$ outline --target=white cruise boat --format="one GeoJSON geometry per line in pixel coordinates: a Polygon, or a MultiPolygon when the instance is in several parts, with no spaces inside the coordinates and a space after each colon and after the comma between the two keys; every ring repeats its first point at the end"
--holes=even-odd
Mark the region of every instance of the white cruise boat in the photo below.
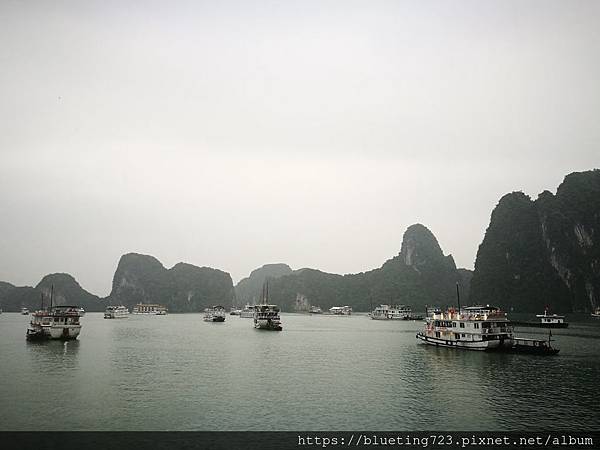
{"type": "Polygon", "coordinates": [[[250,305],[247,303],[243,309],[240,312],[239,316],[242,318],[254,318],[255,306],[256,305],[250,305]]]}
{"type": "Polygon", "coordinates": [[[205,308],[203,320],[209,322],[225,322],[226,312],[224,306],[217,305],[210,308],[205,308]]]}
{"type": "Polygon", "coordinates": [[[568,327],[568,323],[565,320],[565,316],[554,314],[548,314],[547,308],[543,314],[539,314],[535,316],[540,320],[540,326],[547,328],[564,328],[568,327]]]}
{"type": "Polygon", "coordinates": [[[280,310],[278,306],[273,304],[269,304],[268,299],[268,282],[263,287],[263,293],[261,303],[254,306],[254,328],[260,329],[278,331],[282,330],[280,315],[280,310]]]}
{"type": "Polygon", "coordinates": [[[412,317],[412,312],[410,306],[402,305],[380,305],[373,310],[370,315],[372,320],[410,320],[412,317]]]}
{"type": "Polygon", "coordinates": [[[52,306],[48,309],[40,310],[33,313],[31,319],[26,335],[27,340],[43,340],[52,339],[69,340],[76,339],[80,333],[81,327],[80,319],[81,315],[80,308],[76,306],[52,306]]]}
{"type": "Polygon", "coordinates": [[[135,305],[132,312],[133,314],[154,315],[167,315],[167,309],[165,306],[158,304],[146,304],[140,303],[135,305]]]}
{"type": "Polygon", "coordinates": [[[320,307],[316,306],[311,306],[309,310],[309,313],[312,314],[322,314],[322,309],[320,307]]]}
{"type": "Polygon", "coordinates": [[[353,310],[352,311],[352,307],[348,306],[334,306],[329,309],[330,314],[337,315],[351,315],[353,310]]]}
{"type": "Polygon", "coordinates": [[[472,350],[511,350],[514,344],[513,327],[507,318],[506,313],[493,306],[473,306],[460,309],[460,312],[454,309],[450,309],[445,312],[435,312],[427,319],[423,330],[417,333],[417,338],[430,345],[472,350]]]}
{"type": "Polygon", "coordinates": [[[104,319],[114,319],[125,318],[129,317],[129,310],[124,305],[116,306],[109,305],[106,309],[104,315],[104,319]]]}

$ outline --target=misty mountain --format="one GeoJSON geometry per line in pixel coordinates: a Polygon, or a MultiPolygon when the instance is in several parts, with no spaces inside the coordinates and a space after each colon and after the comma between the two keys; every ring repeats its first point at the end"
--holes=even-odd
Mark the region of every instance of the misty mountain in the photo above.
{"type": "Polygon", "coordinates": [[[547,191],[542,192],[535,201],[521,192],[513,192],[502,197],[492,213],[490,223],[483,241],[479,247],[472,282],[472,298],[476,301],[495,304],[502,307],[529,312],[542,312],[546,305],[556,312],[589,311],[600,304],[600,170],[568,174],[554,195],[547,191]]]}
{"type": "Polygon", "coordinates": [[[167,306],[170,312],[194,312],[201,311],[205,308],[217,304],[221,304],[227,307],[233,303],[234,295],[233,283],[230,275],[226,272],[206,267],[199,267],[189,264],[179,263],[170,269],[166,269],[157,259],[152,256],[130,253],[121,257],[114,275],[111,293],[107,298],[108,302],[112,304],[122,304],[130,308],[139,303],[159,303],[167,306]]]}
{"type": "MultiPolygon", "coordinates": [[[[468,300],[468,272],[465,268],[459,272],[451,255],[444,256],[437,240],[431,231],[421,224],[416,224],[409,227],[404,234],[400,253],[386,262],[379,268],[364,273],[341,275],[328,273],[313,269],[305,268],[271,278],[269,282],[270,300],[279,305],[286,311],[292,311],[297,295],[305,296],[310,304],[319,306],[326,309],[336,305],[350,305],[357,311],[369,311],[371,307],[383,303],[401,303],[411,305],[414,310],[424,310],[426,305],[441,305],[454,304],[456,300],[456,283],[461,284],[461,293],[465,302],[468,300]]],[[[256,276],[256,283],[260,279],[256,276]]]]}
{"type": "Polygon", "coordinates": [[[49,306],[52,284],[54,288],[53,304],[58,305],[78,305],[82,307],[87,311],[103,311],[106,305],[101,298],[83,289],[77,281],[71,275],[64,273],[47,274],[35,287],[26,286],[20,287],[13,286],[8,283],[0,283],[0,305],[4,311],[19,311],[22,306],[24,306],[31,310],[38,310],[41,306],[43,296],[45,305],[49,306]]]}
{"type": "Polygon", "coordinates": [[[260,300],[262,289],[264,282],[267,278],[272,279],[278,278],[292,273],[292,269],[286,264],[277,263],[273,264],[266,264],[259,268],[252,271],[249,276],[239,281],[235,288],[236,297],[239,304],[247,302],[254,304],[260,300]]]}

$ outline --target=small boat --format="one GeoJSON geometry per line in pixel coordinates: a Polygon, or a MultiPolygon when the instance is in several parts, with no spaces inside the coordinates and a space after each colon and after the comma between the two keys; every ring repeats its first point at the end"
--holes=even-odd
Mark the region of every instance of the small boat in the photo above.
{"type": "Polygon", "coordinates": [[[240,315],[242,310],[238,308],[235,307],[231,307],[229,315],[240,315]]]}
{"type": "Polygon", "coordinates": [[[322,314],[322,309],[320,307],[316,306],[311,306],[309,310],[309,313],[312,314],[322,314]]]}
{"type": "Polygon", "coordinates": [[[591,317],[596,318],[600,318],[600,307],[598,307],[594,310],[595,311],[591,313],[591,317]]]}
{"type": "Polygon", "coordinates": [[[263,293],[261,303],[254,306],[254,328],[259,329],[277,331],[281,331],[282,329],[280,314],[280,310],[278,306],[273,304],[269,304],[268,293],[268,283],[263,284],[263,293]]]}
{"type": "Polygon", "coordinates": [[[124,305],[116,306],[109,305],[106,309],[104,315],[104,319],[114,319],[125,318],[129,317],[129,310],[124,305]]]}
{"type": "Polygon", "coordinates": [[[334,306],[329,309],[329,313],[333,315],[351,315],[353,310],[352,311],[352,307],[348,306],[334,306]]]}
{"type": "Polygon", "coordinates": [[[147,304],[139,303],[134,306],[132,313],[138,315],[167,315],[167,309],[165,306],[158,304],[147,304]]]}
{"type": "Polygon", "coordinates": [[[255,309],[255,305],[250,305],[247,303],[245,307],[241,310],[239,316],[242,318],[253,318],[254,316],[255,309]]]}
{"type": "Polygon", "coordinates": [[[207,322],[224,322],[226,317],[226,312],[224,306],[217,305],[210,308],[206,308],[204,311],[204,316],[203,320],[207,322]]]}
{"type": "Polygon", "coordinates": [[[537,318],[540,319],[540,326],[548,328],[564,328],[568,327],[568,323],[565,320],[565,316],[554,314],[548,314],[548,309],[545,309],[544,314],[536,315],[537,318]]]}
{"type": "Polygon", "coordinates": [[[30,313],[28,309],[29,308],[27,308],[23,306],[20,311],[22,315],[29,315],[30,313]]]}
{"type": "Polygon", "coordinates": [[[565,316],[554,314],[548,314],[548,310],[545,308],[544,314],[540,314],[536,315],[537,321],[533,322],[527,321],[511,321],[515,327],[525,327],[548,328],[567,328],[568,324],[565,320],[565,316]]]}

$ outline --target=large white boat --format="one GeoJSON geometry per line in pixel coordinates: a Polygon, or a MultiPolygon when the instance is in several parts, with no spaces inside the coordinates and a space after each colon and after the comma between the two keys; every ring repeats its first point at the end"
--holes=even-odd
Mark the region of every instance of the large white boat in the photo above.
{"type": "Polygon", "coordinates": [[[135,305],[132,312],[133,314],[156,315],[167,315],[167,309],[165,306],[158,304],[146,304],[140,303],[135,305]]]}
{"type": "Polygon", "coordinates": [[[124,305],[116,306],[109,305],[106,309],[104,315],[104,319],[112,319],[125,318],[129,317],[129,310],[124,305]]]}
{"type": "Polygon", "coordinates": [[[280,310],[278,306],[273,304],[269,304],[268,291],[268,282],[263,287],[263,293],[261,303],[254,306],[254,328],[260,329],[278,331],[282,330],[280,315],[280,310]]]}
{"type": "Polygon", "coordinates": [[[239,316],[242,318],[253,318],[254,316],[255,309],[255,305],[250,305],[247,303],[243,309],[240,312],[239,316]]]}
{"type": "Polygon", "coordinates": [[[80,333],[81,327],[80,319],[81,315],[80,308],[76,306],[52,306],[48,309],[40,310],[33,313],[31,319],[26,335],[27,340],[43,340],[52,339],[69,340],[76,339],[80,333]]]}
{"type": "Polygon", "coordinates": [[[203,320],[209,322],[225,322],[226,312],[224,306],[217,305],[210,308],[205,308],[203,320]]]}
{"type": "Polygon", "coordinates": [[[451,309],[444,312],[435,312],[427,319],[423,330],[417,333],[417,338],[430,345],[472,350],[511,350],[514,344],[513,327],[505,313],[498,308],[489,306],[476,306],[466,307],[459,310],[451,309]]]}
{"type": "Polygon", "coordinates": [[[370,315],[372,320],[410,320],[412,317],[412,312],[410,306],[402,305],[380,305],[373,310],[370,315]]]}
{"type": "Polygon", "coordinates": [[[353,310],[352,311],[352,307],[348,306],[334,306],[329,309],[330,314],[337,315],[351,315],[353,310]]]}

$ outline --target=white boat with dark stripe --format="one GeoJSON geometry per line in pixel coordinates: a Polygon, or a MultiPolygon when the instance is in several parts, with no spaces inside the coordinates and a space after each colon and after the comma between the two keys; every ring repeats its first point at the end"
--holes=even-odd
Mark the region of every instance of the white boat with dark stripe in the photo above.
{"type": "Polygon", "coordinates": [[[478,305],[459,309],[449,309],[443,313],[437,311],[427,318],[424,329],[417,333],[416,337],[429,345],[479,351],[500,350],[511,350],[514,344],[513,327],[507,317],[506,313],[495,307],[478,305]]]}

